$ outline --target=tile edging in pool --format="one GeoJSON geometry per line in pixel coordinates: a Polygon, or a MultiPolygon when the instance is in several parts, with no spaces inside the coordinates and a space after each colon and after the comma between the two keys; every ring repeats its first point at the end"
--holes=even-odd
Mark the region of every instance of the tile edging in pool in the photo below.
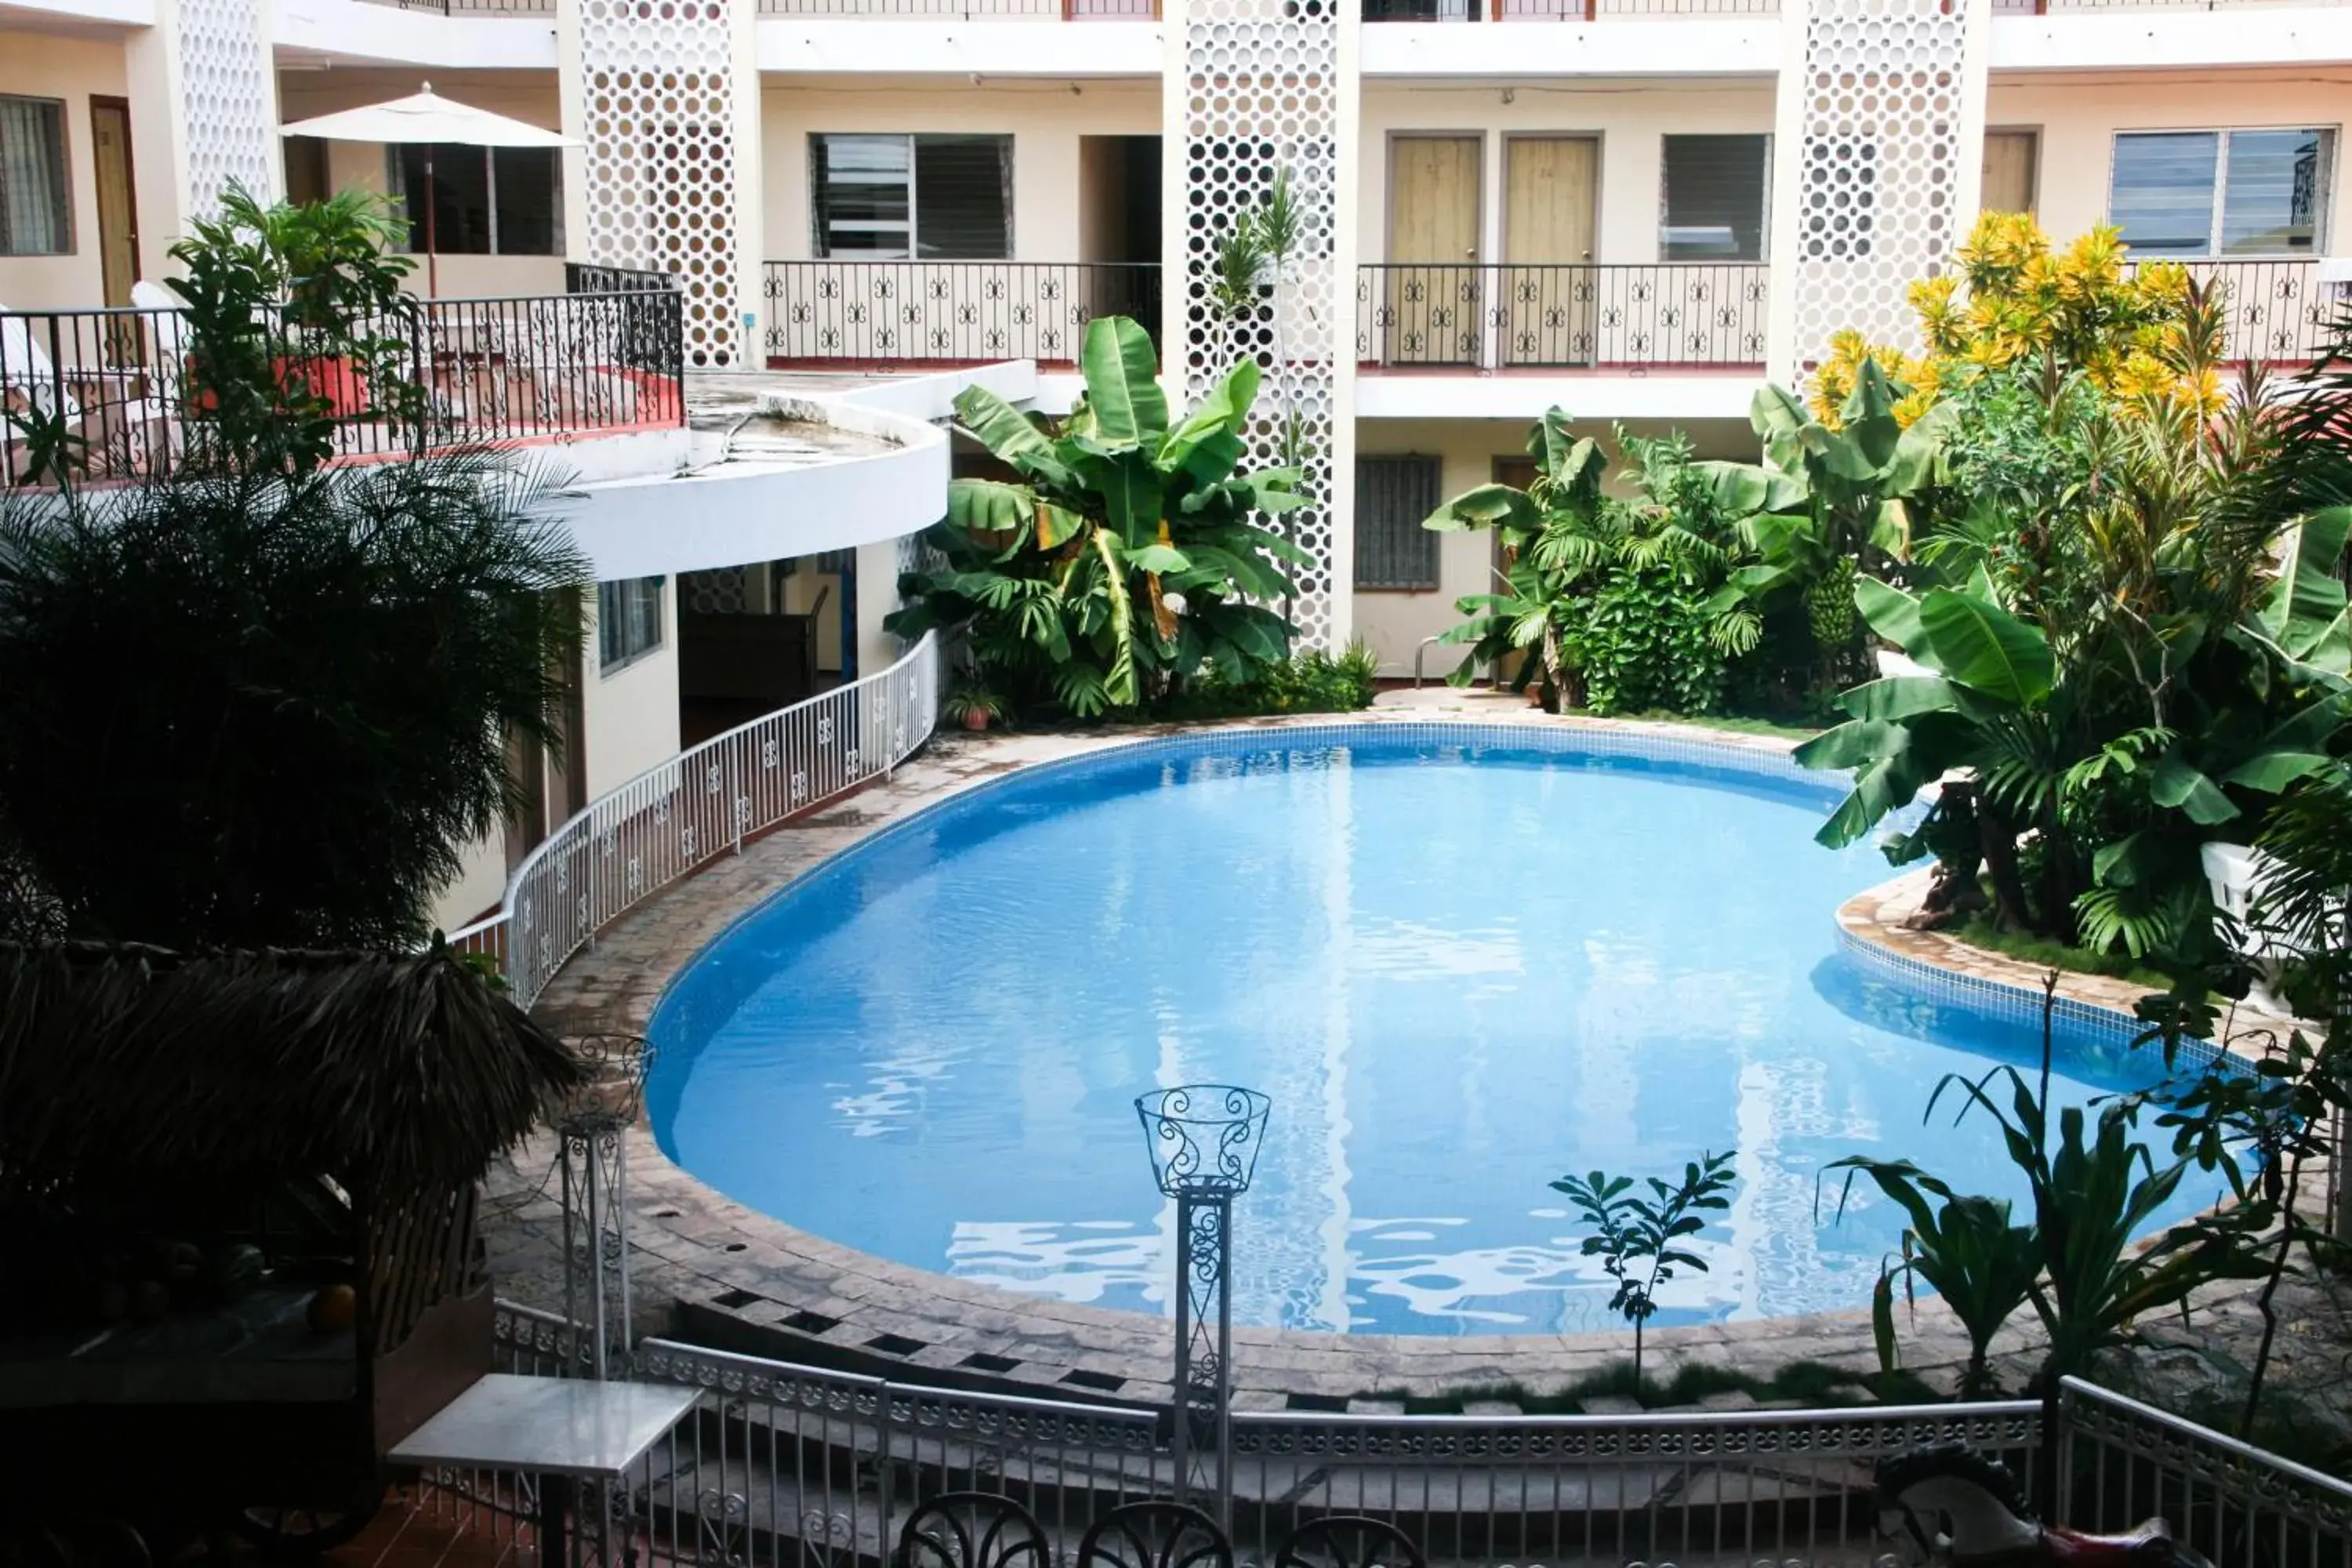
{"type": "MultiPolygon", "coordinates": [[[[1164,1321],[1131,1312],[1039,1300],[900,1264],[806,1233],[722,1197],[663,1156],[645,1124],[634,1129],[633,1206],[660,1239],[650,1250],[694,1282],[667,1294],[709,1324],[730,1324],[769,1353],[860,1356],[882,1367],[985,1382],[992,1386],[1067,1397],[1116,1377],[1118,1400],[1165,1398],[1164,1321]],[[902,1359],[875,1355],[863,1347],[886,1335],[924,1345],[902,1359]],[[985,1375],[958,1369],[1011,1363],[985,1375]],[[795,1320],[826,1326],[796,1332],[795,1320]]],[[[986,741],[947,735],[887,781],[669,889],[620,923],[557,977],[542,1014],[585,1006],[588,1025],[642,1026],[685,968],[744,920],[846,850],[919,822],[928,812],[1005,779],[1157,746],[1179,754],[1279,737],[1326,741],[1333,732],[1456,741],[1484,733],[1516,746],[1539,736],[1561,749],[1709,762],[1781,779],[1811,776],[1788,761],[1792,741],[1536,713],[1469,719],[1387,718],[1377,710],[1362,715],[1287,717],[1118,737],[1017,734],[986,741]],[[837,837],[742,903],[728,895],[751,861],[795,858],[795,840],[837,837]],[[987,753],[1041,743],[1077,749],[1032,761],[990,761],[987,753]],[[876,813],[876,795],[898,799],[876,813]]],[[[1274,1408],[1290,1393],[1339,1394],[1402,1384],[1429,1392],[1496,1378],[1570,1379],[1622,1355],[1622,1332],[1458,1336],[1354,1335],[1249,1328],[1236,1329],[1234,1379],[1242,1402],[1274,1408]]],[[[1853,1310],[1652,1331],[1660,1353],[1768,1368],[1792,1358],[1874,1360],[1867,1311],[1853,1310]]],[[[1940,1303],[1926,1301],[1916,1366],[1958,1365],[1966,1348],[1940,1303]]],[[[1934,965],[1896,971],[1907,985],[1933,978],[1934,965]]],[[[2038,1005],[2038,987],[2011,989],[2038,1005]]]]}

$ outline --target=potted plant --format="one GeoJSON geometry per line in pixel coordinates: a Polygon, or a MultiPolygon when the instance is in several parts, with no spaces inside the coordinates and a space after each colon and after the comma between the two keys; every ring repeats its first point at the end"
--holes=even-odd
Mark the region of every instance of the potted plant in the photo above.
{"type": "Polygon", "coordinates": [[[966,730],[977,732],[986,731],[992,721],[1000,721],[1005,717],[1001,700],[982,686],[968,685],[953,689],[946,698],[943,705],[947,714],[956,720],[966,730]]]}

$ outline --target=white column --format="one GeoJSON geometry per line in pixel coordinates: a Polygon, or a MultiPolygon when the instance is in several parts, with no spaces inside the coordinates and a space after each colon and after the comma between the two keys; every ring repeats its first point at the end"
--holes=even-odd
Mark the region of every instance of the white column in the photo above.
{"type": "Polygon", "coordinates": [[[172,243],[188,233],[190,220],[216,213],[221,192],[235,180],[266,204],[281,195],[282,180],[276,78],[266,0],[159,0],[154,26],[131,34],[125,46],[127,87],[133,107],[142,275],[157,278],[171,269],[164,254],[172,243]]]}
{"type": "Polygon", "coordinates": [[[601,264],[668,271],[684,279],[687,363],[689,368],[728,367],[744,363],[752,347],[740,320],[757,302],[759,97],[754,36],[756,15],[751,0],[560,0],[558,31],[565,131],[583,143],[566,173],[567,234],[580,258],[601,264]]]}
{"type": "Polygon", "coordinates": [[[1942,270],[1974,219],[1980,184],[1990,0],[1789,0],[1782,9],[1785,45],[1774,151],[1769,341],[1769,373],[1795,389],[1801,385],[1833,332],[1853,327],[1875,342],[1912,351],[1918,346],[1908,287],[1942,270]]]}
{"type": "Polygon", "coordinates": [[[1352,212],[1357,125],[1352,13],[1347,0],[1185,0],[1169,12],[1170,76],[1166,89],[1167,225],[1164,237],[1171,385],[1195,400],[1225,374],[1233,353],[1255,353],[1266,369],[1244,462],[1264,468],[1285,462],[1288,415],[1298,415],[1298,447],[1312,503],[1284,520],[1293,538],[1315,557],[1292,607],[1305,646],[1337,647],[1349,636],[1350,569],[1344,518],[1353,459],[1346,369],[1353,342],[1353,234],[1341,214],[1352,212]],[[1282,170],[1288,171],[1304,232],[1277,299],[1278,323],[1234,329],[1212,318],[1206,296],[1218,237],[1256,206],[1282,170]]]}

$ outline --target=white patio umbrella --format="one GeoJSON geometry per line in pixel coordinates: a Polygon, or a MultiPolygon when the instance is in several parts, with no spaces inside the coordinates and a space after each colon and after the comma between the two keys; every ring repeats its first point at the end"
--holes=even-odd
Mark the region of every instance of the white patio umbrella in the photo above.
{"type": "Polygon", "coordinates": [[[418,93],[394,100],[324,115],[284,126],[280,134],[351,142],[420,144],[425,149],[424,205],[429,294],[437,295],[435,220],[433,147],[437,144],[496,147],[558,148],[577,145],[576,140],[528,123],[442,98],[425,81],[418,93]]]}

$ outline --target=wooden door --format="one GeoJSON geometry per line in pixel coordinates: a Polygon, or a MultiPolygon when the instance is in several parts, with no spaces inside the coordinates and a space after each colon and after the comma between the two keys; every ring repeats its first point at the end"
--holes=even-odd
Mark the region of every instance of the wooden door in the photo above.
{"type": "Polygon", "coordinates": [[[1484,295],[1478,261],[1480,221],[1481,139],[1473,135],[1396,137],[1391,143],[1386,327],[1381,359],[1388,364],[1457,364],[1477,363],[1483,331],[1484,295]]]}
{"type": "Polygon", "coordinates": [[[1980,199],[1981,211],[2011,213],[2035,211],[2035,191],[2038,158],[2038,133],[2032,131],[1993,131],[1984,135],[1980,199]]]}
{"type": "MultiPolygon", "coordinates": [[[[90,102],[102,301],[106,306],[130,306],[131,289],[140,278],[134,184],[128,104],[123,99],[93,96],[90,102]]],[[[120,366],[144,363],[143,337],[135,321],[126,319],[111,321],[106,330],[108,363],[120,366]]]]}
{"type": "Polygon", "coordinates": [[[1591,137],[1513,137],[1507,142],[1505,191],[1502,356],[1506,365],[1588,364],[1595,358],[1595,275],[1591,269],[1595,242],[1598,142],[1591,137]]]}

